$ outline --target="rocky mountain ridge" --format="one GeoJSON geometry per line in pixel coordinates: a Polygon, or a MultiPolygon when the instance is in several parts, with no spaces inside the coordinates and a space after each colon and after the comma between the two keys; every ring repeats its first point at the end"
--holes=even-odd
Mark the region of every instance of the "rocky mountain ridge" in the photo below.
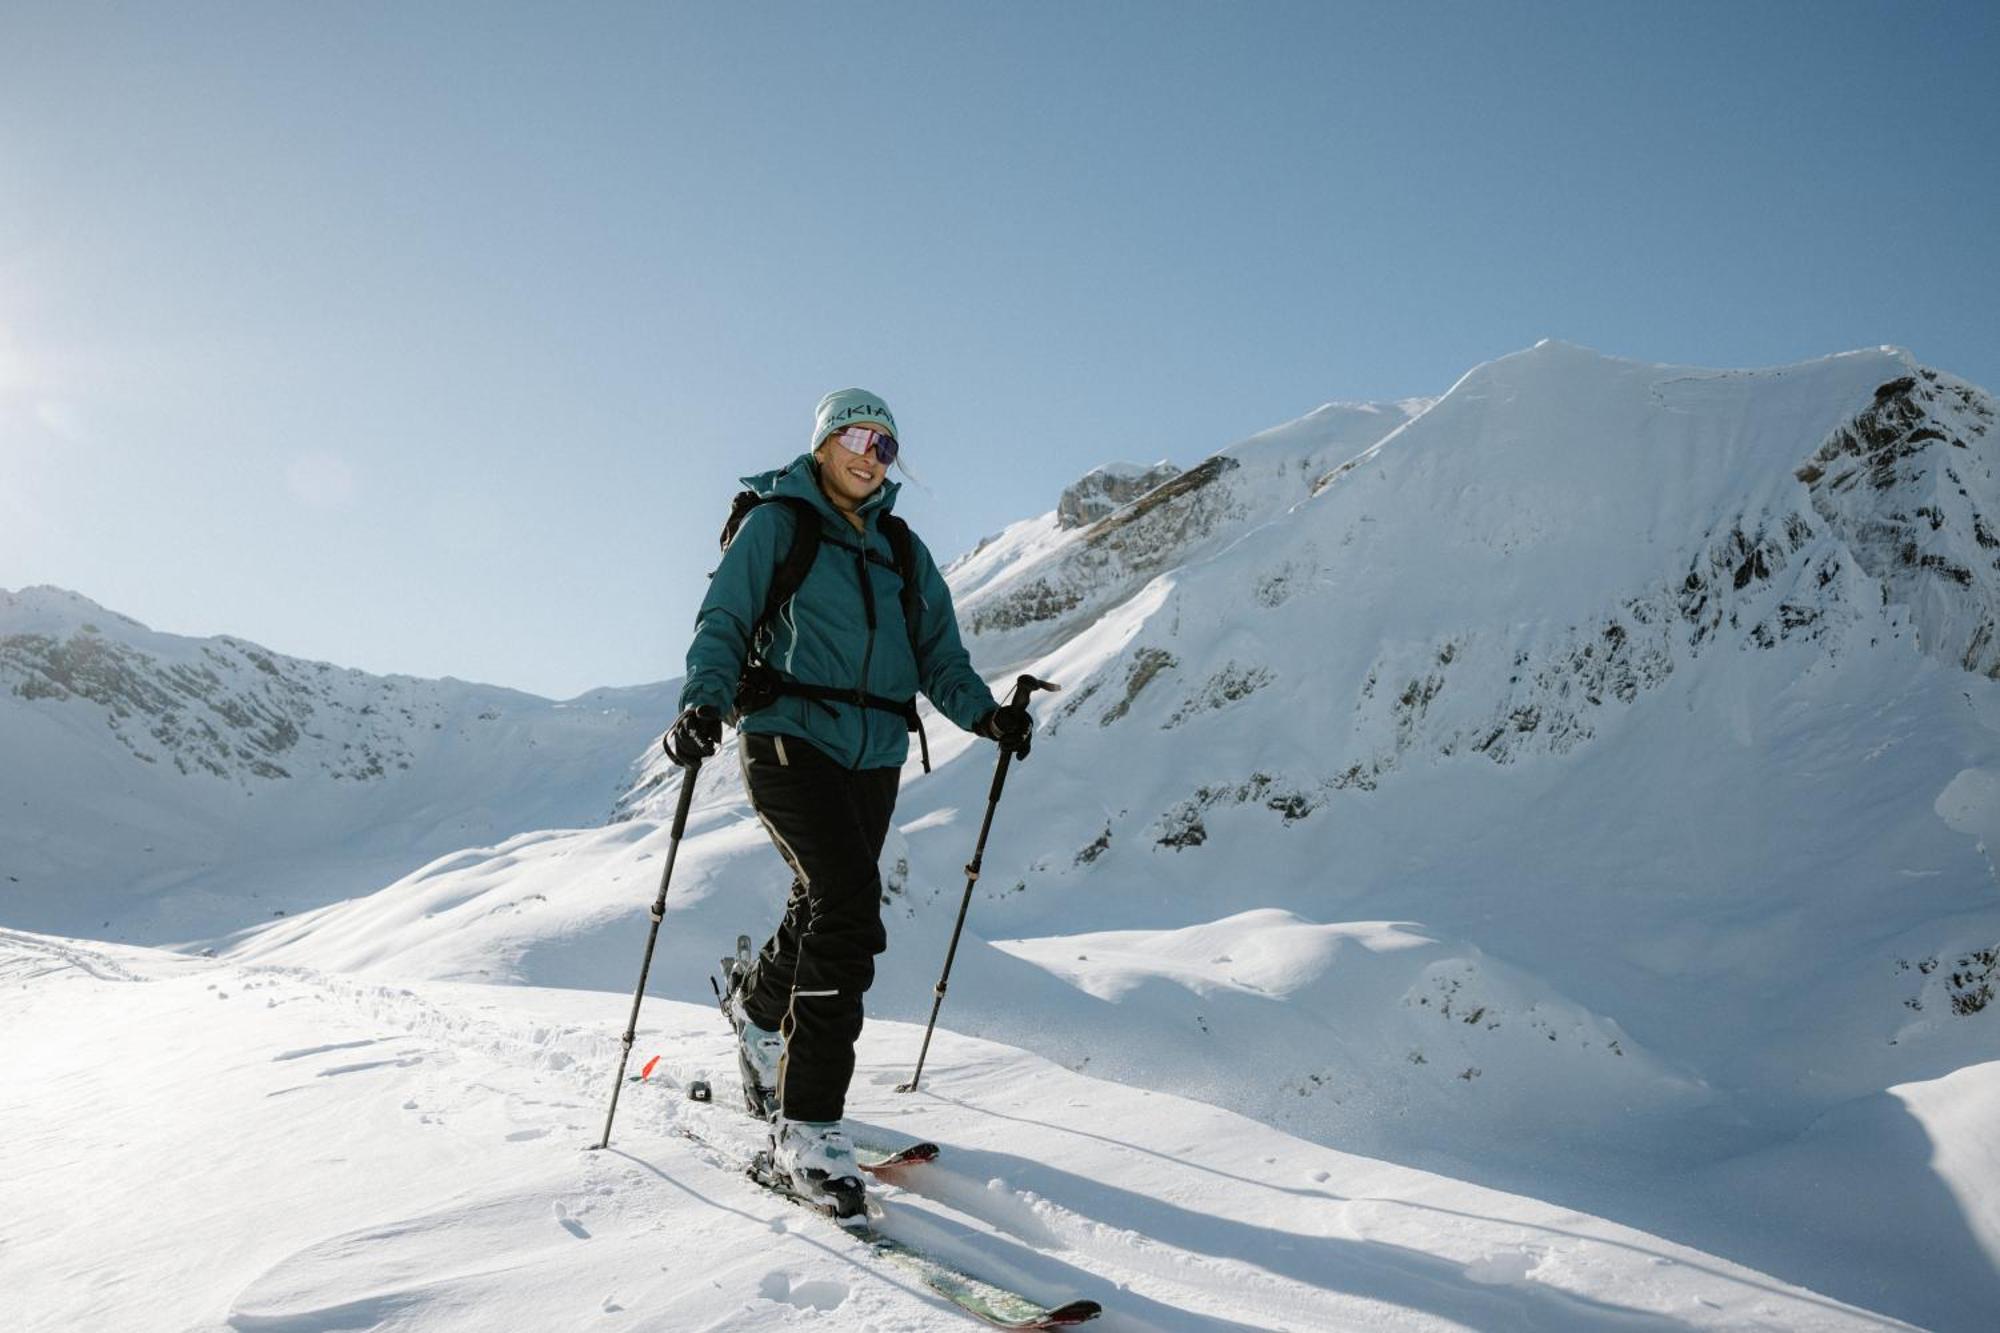
{"type": "MultiPolygon", "coordinates": [[[[0,740],[11,760],[0,780],[0,862],[8,874],[0,914],[9,924],[90,926],[142,939],[162,928],[178,939],[249,923],[273,908],[230,903],[245,859],[270,857],[351,885],[344,863],[406,867],[473,840],[556,823],[600,823],[629,782],[634,752],[671,717],[673,685],[597,691],[560,703],[497,687],[369,673],[286,656],[230,635],[199,639],[155,632],[72,591],[40,587],[0,592],[0,740]]],[[[324,900],[316,889],[272,888],[269,898],[291,911],[324,900]]]]}
{"type": "Polygon", "coordinates": [[[1080,527],[1099,519],[1146,493],[1179,473],[1179,467],[1162,459],[1149,467],[1127,464],[1107,464],[1094,469],[1062,492],[1058,499],[1056,510],[1057,527],[1066,529],[1080,527]]]}

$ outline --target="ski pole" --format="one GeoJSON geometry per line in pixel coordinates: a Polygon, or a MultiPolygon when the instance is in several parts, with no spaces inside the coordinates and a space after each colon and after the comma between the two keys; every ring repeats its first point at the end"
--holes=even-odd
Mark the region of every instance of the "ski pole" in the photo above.
{"type": "Polygon", "coordinates": [[[698,760],[685,768],[671,834],[670,847],[660,880],[658,893],[651,909],[651,925],[629,1019],[622,1041],[622,1052],[601,1142],[593,1147],[600,1150],[608,1146],[612,1124],[636,1032],[636,1026],[648,974],[664,913],[666,896],[689,813],[692,795],[701,765],[698,760]]]}
{"type": "MultiPolygon", "coordinates": [[[[935,1026],[947,988],[948,981],[976,882],[980,874],[985,846],[1013,754],[1011,750],[1003,748],[997,762],[982,823],[972,857],[965,867],[967,880],[940,977],[934,989],[934,1001],[916,1067],[910,1080],[896,1087],[898,1093],[913,1093],[917,1089],[935,1026]]],[[[1062,687],[1024,673],[1018,677],[1009,704],[1025,706],[1035,690],[1057,691],[1062,687]]]]}

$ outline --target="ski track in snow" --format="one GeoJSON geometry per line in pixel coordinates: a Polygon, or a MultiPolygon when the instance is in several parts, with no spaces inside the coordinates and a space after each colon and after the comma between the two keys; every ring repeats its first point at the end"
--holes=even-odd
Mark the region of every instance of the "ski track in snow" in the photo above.
{"type": "MultiPolygon", "coordinates": [[[[624,1008],[611,994],[446,982],[407,987],[299,968],[251,966],[55,940],[0,932],[0,1017],[26,1040],[0,1161],[17,1200],[0,1231],[0,1279],[33,1329],[332,1330],[526,1327],[767,1328],[810,1315],[828,1328],[931,1329],[964,1320],[897,1271],[869,1260],[834,1227],[772,1197],[737,1174],[761,1129],[738,1111],[730,1041],[713,1010],[655,1000],[646,1009],[632,1067],[664,1055],[650,1082],[625,1087],[611,1151],[594,1153],[624,1008]],[[697,1076],[714,1083],[716,1104],[689,1103],[681,1090],[697,1076]]],[[[1215,1108],[1075,1075],[1021,1052],[940,1032],[921,1093],[888,1092],[918,1033],[904,1024],[874,1024],[864,1039],[851,1114],[864,1138],[939,1140],[944,1159],[877,1190],[887,1232],[1043,1300],[1092,1297],[1108,1309],[1098,1328],[1126,1329],[1885,1327],[1887,1322],[1654,1237],[1534,1202],[1311,1145],[1215,1108]]]]}

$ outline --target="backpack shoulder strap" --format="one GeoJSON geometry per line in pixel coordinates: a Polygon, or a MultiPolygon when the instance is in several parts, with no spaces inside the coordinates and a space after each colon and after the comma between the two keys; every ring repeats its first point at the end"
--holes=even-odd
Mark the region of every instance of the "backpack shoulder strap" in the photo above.
{"type": "Polygon", "coordinates": [[[924,606],[918,577],[916,554],[918,543],[908,524],[895,514],[884,514],[878,520],[878,527],[889,542],[901,583],[900,600],[912,651],[912,659],[922,668],[918,652],[918,627],[924,606]]]}
{"type": "Polygon", "coordinates": [[[788,547],[777,563],[765,602],[752,626],[750,642],[754,645],[767,624],[799,589],[817,557],[821,535],[820,515],[810,502],[797,497],[761,494],[745,489],[734,497],[721,537],[721,546],[726,551],[749,512],[761,505],[775,503],[788,508],[794,516],[793,531],[788,547]]]}
{"type": "Polygon", "coordinates": [[[763,619],[767,619],[796,593],[810,571],[819,551],[822,532],[819,513],[809,501],[797,497],[777,496],[766,498],[767,502],[781,503],[794,515],[793,533],[789,547],[777,565],[766,601],[763,619]]]}

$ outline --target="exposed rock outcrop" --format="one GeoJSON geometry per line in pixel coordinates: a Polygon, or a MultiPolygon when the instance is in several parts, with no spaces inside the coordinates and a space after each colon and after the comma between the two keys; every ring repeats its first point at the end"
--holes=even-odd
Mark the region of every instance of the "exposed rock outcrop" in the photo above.
{"type": "Polygon", "coordinates": [[[1169,462],[1162,461],[1147,467],[1121,463],[1106,465],[1095,469],[1064,490],[1057,504],[1057,526],[1066,529],[1082,527],[1105,516],[1179,474],[1181,469],[1169,462]]]}

